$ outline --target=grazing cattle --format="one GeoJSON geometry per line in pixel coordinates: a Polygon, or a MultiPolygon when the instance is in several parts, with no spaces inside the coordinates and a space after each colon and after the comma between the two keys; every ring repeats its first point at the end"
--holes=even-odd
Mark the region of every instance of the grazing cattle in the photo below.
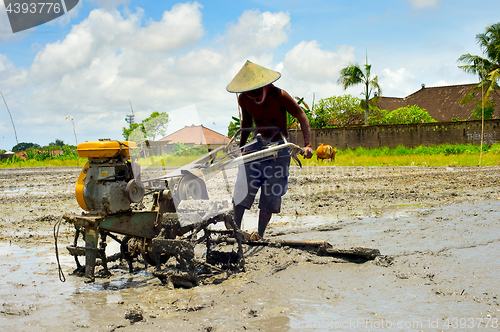
{"type": "Polygon", "coordinates": [[[338,150],[334,149],[329,145],[320,144],[316,151],[317,160],[322,159],[327,159],[330,161],[335,160],[335,155],[337,151],[338,150]]]}

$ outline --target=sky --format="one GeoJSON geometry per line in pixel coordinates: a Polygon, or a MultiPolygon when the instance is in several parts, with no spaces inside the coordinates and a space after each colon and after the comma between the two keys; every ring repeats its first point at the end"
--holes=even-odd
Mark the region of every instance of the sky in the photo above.
{"type": "Polygon", "coordinates": [[[169,113],[171,120],[168,127],[168,134],[189,125],[202,125],[225,135],[232,116],[239,116],[235,95],[227,92],[225,88],[247,60],[280,72],[282,76],[275,84],[293,96],[304,97],[308,105],[321,99],[346,94],[361,97],[362,85],[345,90],[337,82],[340,70],[350,63],[364,64],[366,57],[372,66],[372,75],[377,75],[384,97],[404,97],[420,89],[422,83],[428,87],[472,83],[477,82],[477,78],[458,69],[457,59],[463,54],[482,55],[474,37],[489,25],[499,22],[500,0],[430,0],[361,0],[351,1],[329,0],[200,0],[192,2],[137,0],[80,0],[75,8],[53,21],[16,33],[12,32],[4,3],[0,1],[0,90],[5,100],[0,100],[0,149],[10,150],[17,142],[33,142],[43,146],[60,139],[69,144],[108,138],[122,140],[122,128],[128,125],[124,118],[133,111],[137,123],[156,111],[169,113]]]}

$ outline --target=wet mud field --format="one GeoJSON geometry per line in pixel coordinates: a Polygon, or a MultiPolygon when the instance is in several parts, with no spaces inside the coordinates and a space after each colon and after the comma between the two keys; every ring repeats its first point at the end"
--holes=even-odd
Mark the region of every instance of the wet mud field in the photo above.
{"type": "MultiPolygon", "coordinates": [[[[379,249],[382,255],[364,263],[349,262],[331,257],[321,257],[299,249],[244,246],[246,270],[193,288],[169,290],[150,272],[137,265],[134,274],[118,261],[109,264],[112,277],[97,277],[95,283],[85,283],[83,278],[71,274],[75,267],[74,259],[64,248],[73,241],[73,227],[62,223],[58,236],[59,260],[67,282],[59,281],[53,234],[54,225],[65,212],[81,213],[73,194],[80,168],[0,169],[0,325],[4,331],[250,331],[347,331],[445,331],[500,330],[499,280],[500,268],[500,167],[388,167],[384,168],[358,167],[292,168],[288,193],[284,196],[281,213],[273,217],[266,233],[268,239],[327,241],[337,248],[360,246],[379,249]]],[[[251,231],[256,228],[257,209],[255,205],[244,218],[244,228],[251,231]]]]}

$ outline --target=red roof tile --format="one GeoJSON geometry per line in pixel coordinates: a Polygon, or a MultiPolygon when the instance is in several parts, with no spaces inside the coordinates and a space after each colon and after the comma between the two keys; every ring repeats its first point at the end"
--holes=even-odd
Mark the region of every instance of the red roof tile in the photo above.
{"type": "MultiPolygon", "coordinates": [[[[452,121],[453,118],[466,119],[473,119],[471,111],[477,107],[474,101],[465,105],[461,105],[460,100],[477,84],[470,84],[436,87],[424,87],[404,98],[383,97],[377,102],[377,107],[391,111],[404,106],[416,105],[424,109],[437,121],[452,121]]],[[[500,97],[497,91],[491,95],[491,99],[496,103],[496,107],[493,118],[500,118],[500,97]]],[[[479,99],[479,94],[475,93],[475,102],[479,99]]]]}
{"type": "Polygon", "coordinates": [[[230,139],[223,135],[201,125],[202,126],[196,126],[187,126],[159,140],[162,141],[171,141],[168,143],[198,144],[196,145],[217,144],[225,144],[229,143],[230,139]]]}

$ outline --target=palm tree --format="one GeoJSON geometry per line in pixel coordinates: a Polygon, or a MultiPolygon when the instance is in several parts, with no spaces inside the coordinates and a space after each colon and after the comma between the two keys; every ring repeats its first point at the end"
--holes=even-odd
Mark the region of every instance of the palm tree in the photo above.
{"type": "Polygon", "coordinates": [[[372,99],[372,104],[378,100],[381,95],[381,91],[380,87],[378,83],[378,75],[371,79],[371,65],[369,65],[366,56],[365,70],[363,71],[358,64],[353,64],[349,63],[347,67],[343,68],[340,72],[340,76],[337,83],[342,84],[345,91],[349,87],[354,86],[360,84],[364,84],[364,90],[362,94],[365,98],[361,102],[360,107],[365,109],[365,125],[368,125],[369,110],[370,98],[372,94],[373,90],[375,90],[375,98],[372,99]]]}
{"type": "Polygon", "coordinates": [[[465,64],[458,67],[466,72],[479,75],[480,83],[468,92],[465,97],[461,100],[461,104],[466,104],[474,100],[474,91],[482,91],[481,104],[485,107],[490,107],[495,106],[491,100],[490,95],[494,92],[498,94],[495,90],[500,89],[498,82],[500,78],[500,22],[487,27],[485,33],[476,34],[476,39],[483,51],[485,58],[477,55],[465,54],[459,57],[458,61],[465,64]]]}

